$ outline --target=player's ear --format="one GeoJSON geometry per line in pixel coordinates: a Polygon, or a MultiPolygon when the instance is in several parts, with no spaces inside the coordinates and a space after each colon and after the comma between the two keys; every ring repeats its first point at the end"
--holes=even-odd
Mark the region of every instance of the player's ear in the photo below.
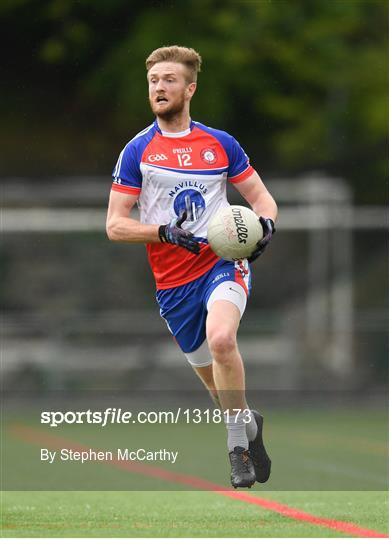
{"type": "Polygon", "coordinates": [[[192,82],[187,86],[186,91],[188,98],[191,98],[195,92],[195,91],[197,87],[197,83],[196,82],[192,82]]]}

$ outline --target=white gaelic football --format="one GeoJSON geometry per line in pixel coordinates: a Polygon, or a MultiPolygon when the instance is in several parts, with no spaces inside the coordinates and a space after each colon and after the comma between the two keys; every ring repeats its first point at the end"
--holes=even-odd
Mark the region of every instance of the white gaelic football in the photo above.
{"type": "Polygon", "coordinates": [[[226,260],[236,260],[243,259],[250,256],[257,244],[263,238],[263,231],[257,215],[250,209],[246,207],[237,205],[231,205],[220,209],[210,221],[208,225],[208,229],[207,233],[208,241],[212,249],[217,255],[226,260]]]}

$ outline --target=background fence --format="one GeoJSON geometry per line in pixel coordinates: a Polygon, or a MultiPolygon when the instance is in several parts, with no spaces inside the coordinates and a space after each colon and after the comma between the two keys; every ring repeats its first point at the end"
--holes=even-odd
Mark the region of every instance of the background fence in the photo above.
{"type": "MultiPolygon", "coordinates": [[[[154,285],[143,245],[110,244],[105,234],[105,218],[110,179],[98,177],[72,178],[44,180],[37,185],[25,179],[7,179],[4,188],[1,297],[4,309],[2,361],[7,391],[94,388],[156,388],[163,389],[198,388],[199,384],[160,318],[154,296],[154,285]]],[[[272,246],[253,267],[253,292],[240,329],[240,344],[247,368],[248,386],[255,389],[304,391],[344,389],[375,394],[385,390],[387,371],[388,335],[388,253],[389,211],[385,206],[353,206],[350,190],[342,180],[312,174],[291,180],[275,179],[267,183],[280,206],[278,230],[272,246]]],[[[242,203],[237,192],[231,188],[230,202],[242,203]]]]}

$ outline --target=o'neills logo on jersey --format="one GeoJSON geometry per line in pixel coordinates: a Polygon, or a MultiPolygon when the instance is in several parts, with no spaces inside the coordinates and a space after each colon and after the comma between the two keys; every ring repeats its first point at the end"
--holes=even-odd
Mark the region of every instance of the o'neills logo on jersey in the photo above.
{"type": "Polygon", "coordinates": [[[248,230],[242,217],[241,211],[237,208],[232,208],[232,211],[238,237],[239,244],[240,243],[246,244],[246,241],[248,237],[248,230]]]}
{"type": "Polygon", "coordinates": [[[204,148],[201,152],[201,154],[200,154],[203,161],[208,164],[214,164],[217,160],[217,156],[215,150],[214,150],[210,148],[204,148]]]}
{"type": "Polygon", "coordinates": [[[159,154],[152,154],[147,157],[147,160],[151,162],[162,161],[167,160],[168,158],[165,154],[161,153],[157,153],[159,154]]]}
{"type": "Polygon", "coordinates": [[[192,153],[192,147],[186,147],[182,148],[173,148],[173,154],[177,154],[192,153]]]}

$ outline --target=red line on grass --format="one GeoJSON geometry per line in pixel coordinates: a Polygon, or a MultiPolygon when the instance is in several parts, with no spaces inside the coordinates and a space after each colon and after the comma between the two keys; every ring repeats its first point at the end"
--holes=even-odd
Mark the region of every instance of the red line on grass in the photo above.
{"type": "MultiPolygon", "coordinates": [[[[235,499],[237,499],[251,503],[273,511],[290,518],[333,529],[339,532],[370,538],[388,538],[389,536],[377,531],[362,528],[352,523],[318,517],[295,508],[276,502],[253,496],[252,495],[240,492],[230,494],[235,499]]],[[[230,496],[227,492],[225,496],[230,496]]]]}
{"type": "MultiPolygon", "coordinates": [[[[130,462],[114,459],[107,461],[100,461],[101,464],[109,465],[138,474],[165,480],[169,482],[177,483],[199,489],[216,492],[224,496],[259,506],[289,518],[333,529],[339,532],[360,537],[371,538],[389,538],[389,536],[374,530],[362,528],[352,523],[318,517],[287,505],[228,488],[208,481],[199,477],[173,472],[162,468],[135,462],[130,462]]],[[[86,451],[90,450],[99,451],[70,440],[22,425],[13,425],[9,430],[14,436],[26,442],[39,445],[43,444],[52,449],[70,448],[74,451],[86,451]]]]}

